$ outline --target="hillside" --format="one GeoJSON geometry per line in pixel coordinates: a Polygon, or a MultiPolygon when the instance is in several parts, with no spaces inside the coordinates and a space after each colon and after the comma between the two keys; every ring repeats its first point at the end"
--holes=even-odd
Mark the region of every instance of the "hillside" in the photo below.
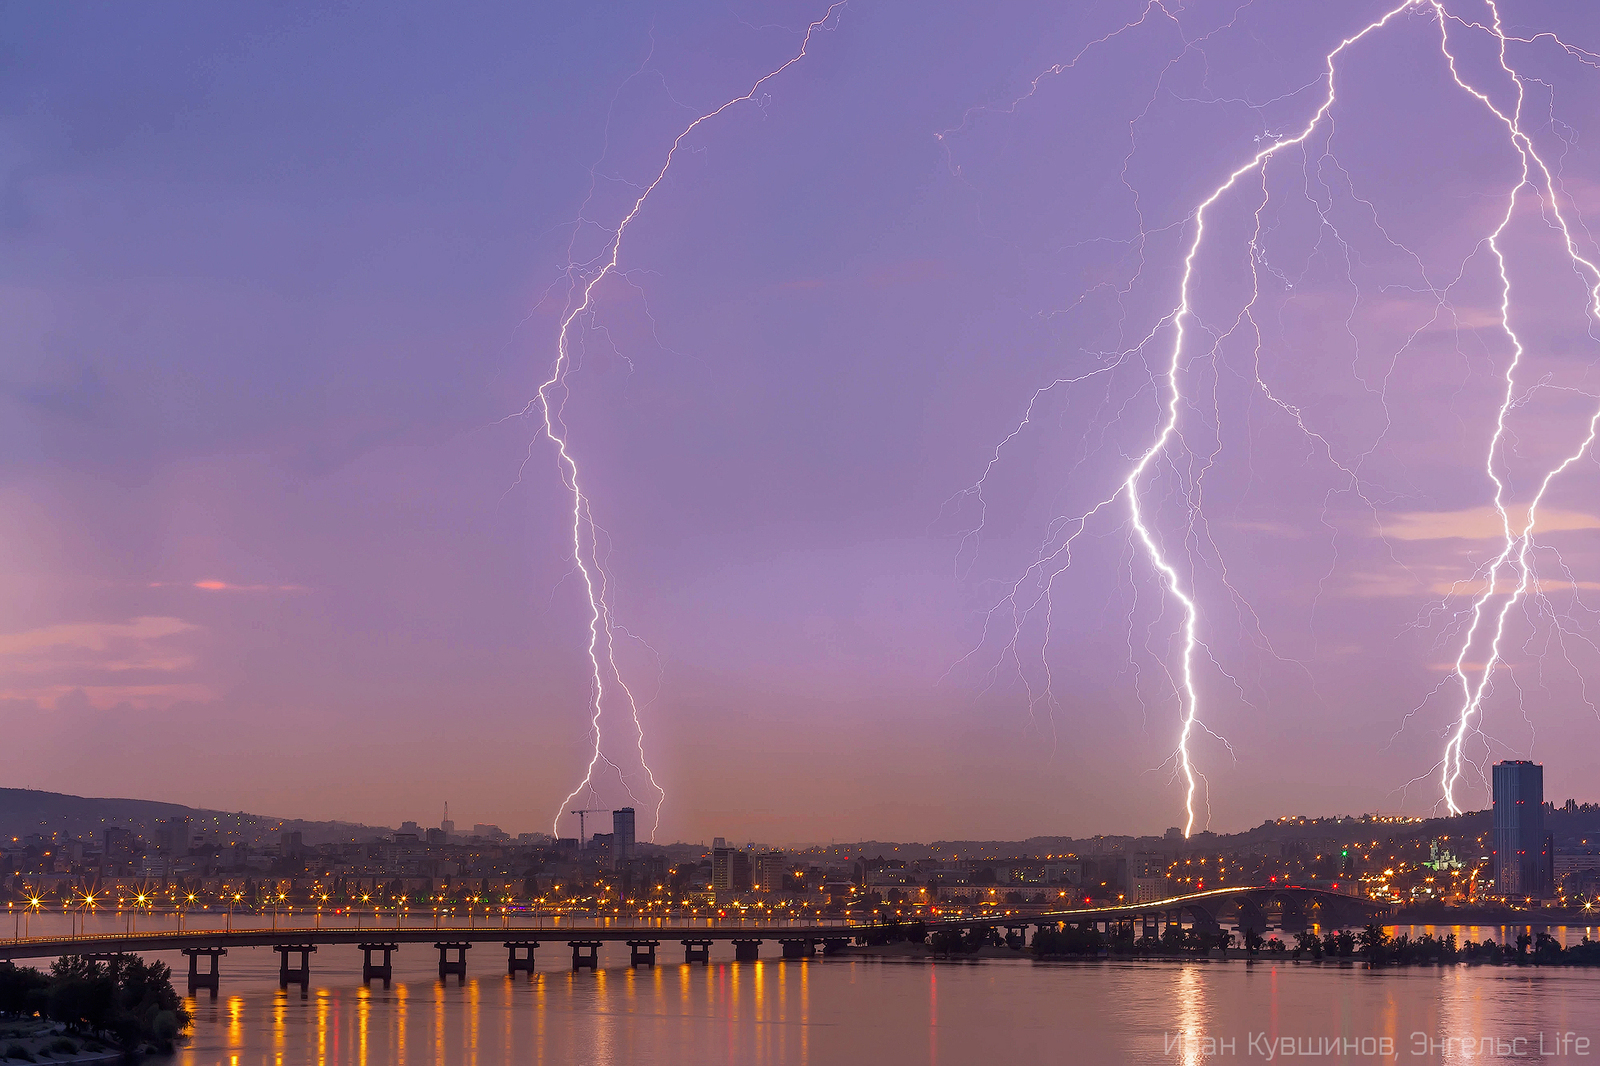
{"type": "Polygon", "coordinates": [[[115,826],[127,828],[144,839],[154,839],[158,822],[175,817],[190,818],[190,832],[227,844],[238,842],[259,846],[278,843],[282,832],[300,831],[307,845],[344,841],[365,841],[394,832],[389,828],[334,821],[312,821],[279,819],[264,815],[193,808],[177,804],[125,798],[95,798],[24,789],[0,788],[0,839],[21,838],[34,833],[59,833],[78,838],[100,840],[104,829],[115,826]]]}

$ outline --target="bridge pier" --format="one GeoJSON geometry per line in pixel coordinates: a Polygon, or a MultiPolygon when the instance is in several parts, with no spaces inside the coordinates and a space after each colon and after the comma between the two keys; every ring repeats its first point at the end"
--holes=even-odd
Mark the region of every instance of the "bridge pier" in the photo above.
{"type": "Polygon", "coordinates": [[[211,999],[216,1000],[220,984],[218,958],[228,952],[223,948],[185,948],[181,951],[189,959],[188,991],[191,995],[199,988],[209,988],[211,999]],[[198,956],[208,956],[210,960],[210,973],[201,973],[198,968],[198,956]]]}
{"type": "Polygon", "coordinates": [[[280,954],[279,988],[286,990],[290,983],[299,984],[302,990],[300,998],[306,998],[308,994],[310,973],[309,968],[309,955],[319,950],[315,944],[274,945],[274,950],[280,954]],[[300,962],[298,967],[290,968],[288,956],[292,953],[299,953],[300,962]]]}
{"type": "Polygon", "coordinates": [[[759,947],[762,942],[760,939],[745,938],[732,940],[735,950],[735,961],[757,961],[759,957],[759,947]]]}
{"type": "Polygon", "coordinates": [[[780,938],[782,958],[787,959],[796,959],[813,957],[815,953],[816,941],[811,938],[780,938]]]}
{"type": "Polygon", "coordinates": [[[1268,926],[1265,914],[1261,906],[1253,900],[1243,898],[1238,905],[1238,925],[1241,935],[1248,933],[1261,934],[1267,932],[1268,926]]]}
{"type": "Polygon", "coordinates": [[[630,968],[644,965],[654,968],[656,961],[656,949],[661,941],[653,940],[631,940],[627,942],[630,949],[630,968]]]}
{"type": "Polygon", "coordinates": [[[697,962],[709,964],[712,940],[696,940],[686,939],[679,942],[685,947],[685,964],[697,962]]]}
{"type": "Polygon", "coordinates": [[[1015,950],[1020,950],[1027,945],[1027,932],[1029,927],[1028,923],[1007,923],[1002,927],[1006,929],[1005,943],[1015,950]]]}
{"type": "Polygon", "coordinates": [[[572,967],[574,971],[584,968],[598,970],[598,952],[601,945],[601,941],[570,941],[569,945],[572,949],[572,967]]]}
{"type": "Polygon", "coordinates": [[[831,937],[827,937],[822,939],[823,951],[824,956],[842,953],[848,947],[850,942],[849,938],[831,937]]]}
{"type": "Polygon", "coordinates": [[[363,943],[356,945],[363,953],[362,980],[364,985],[369,985],[374,978],[381,979],[386,990],[390,987],[392,975],[392,952],[397,951],[399,944],[392,943],[363,943]],[[373,964],[372,959],[373,951],[383,951],[383,960],[381,964],[373,964]]]}
{"type": "Polygon", "coordinates": [[[471,942],[436,942],[435,946],[439,952],[439,964],[438,971],[440,980],[445,980],[448,975],[453,973],[458,975],[458,984],[464,984],[467,966],[466,961],[466,953],[472,946],[471,942]],[[456,959],[450,959],[449,954],[452,950],[456,952],[456,959]]]}
{"type": "Polygon", "coordinates": [[[541,945],[536,941],[508,941],[503,944],[508,950],[508,976],[514,976],[516,972],[521,971],[527,972],[531,978],[535,971],[534,956],[534,950],[541,945]],[[525,955],[519,955],[519,951],[525,951],[525,955]]]}

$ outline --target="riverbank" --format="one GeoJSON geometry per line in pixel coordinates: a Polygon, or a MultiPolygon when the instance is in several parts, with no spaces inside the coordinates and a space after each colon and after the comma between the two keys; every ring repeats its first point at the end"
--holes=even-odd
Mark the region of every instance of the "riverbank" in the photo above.
{"type": "Polygon", "coordinates": [[[97,1040],[71,1034],[62,1025],[38,1019],[9,1019],[0,1022],[0,1063],[48,1062],[53,1063],[110,1063],[124,1060],[123,1054],[97,1040]]]}

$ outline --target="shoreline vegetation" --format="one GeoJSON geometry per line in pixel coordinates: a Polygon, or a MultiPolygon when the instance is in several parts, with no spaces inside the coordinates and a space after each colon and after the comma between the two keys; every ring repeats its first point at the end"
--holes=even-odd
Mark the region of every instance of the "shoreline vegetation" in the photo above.
{"type": "Polygon", "coordinates": [[[1438,938],[1432,934],[1392,936],[1377,922],[1358,930],[1331,931],[1321,936],[1311,932],[1296,933],[1289,942],[1247,930],[1242,936],[1229,931],[1208,932],[1170,927],[1159,937],[1108,936],[1092,926],[1038,930],[1026,948],[1018,933],[1003,933],[994,926],[975,925],[965,930],[943,929],[931,932],[920,922],[886,923],[855,939],[867,949],[906,945],[893,953],[915,956],[918,946],[926,951],[926,957],[953,959],[991,953],[987,949],[1006,948],[1039,961],[1098,958],[1140,959],[1257,958],[1279,961],[1362,963],[1369,968],[1421,965],[1483,965],[1600,967],[1600,943],[1586,938],[1569,948],[1546,933],[1521,934],[1503,944],[1492,940],[1459,942],[1453,933],[1438,938]]]}
{"type": "Polygon", "coordinates": [[[171,1053],[179,1036],[192,1024],[191,1014],[172,985],[170,969],[164,962],[148,962],[136,955],[120,954],[103,960],[78,956],[62,956],[46,971],[0,961],[0,1029],[12,1034],[0,1042],[0,1059],[32,1061],[42,1053],[45,1061],[62,1061],[67,1054],[113,1051],[132,1056],[142,1052],[171,1053]],[[49,1029],[41,1028],[42,1023],[54,1023],[49,1029]],[[15,1038],[32,1036],[26,1043],[15,1038]]]}

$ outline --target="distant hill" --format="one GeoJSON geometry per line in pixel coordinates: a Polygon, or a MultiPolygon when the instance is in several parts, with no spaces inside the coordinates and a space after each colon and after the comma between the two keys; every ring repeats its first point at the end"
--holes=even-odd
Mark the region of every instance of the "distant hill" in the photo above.
{"type": "Polygon", "coordinates": [[[262,815],[193,808],[177,804],[122,798],[91,798],[34,790],[0,788],[0,839],[21,838],[34,833],[63,833],[72,837],[101,840],[104,829],[118,825],[147,840],[154,840],[158,822],[175,817],[189,817],[190,832],[224,844],[242,842],[255,847],[278,843],[283,832],[300,831],[306,845],[336,842],[363,842],[392,833],[393,829],[345,822],[280,819],[262,815]]]}

